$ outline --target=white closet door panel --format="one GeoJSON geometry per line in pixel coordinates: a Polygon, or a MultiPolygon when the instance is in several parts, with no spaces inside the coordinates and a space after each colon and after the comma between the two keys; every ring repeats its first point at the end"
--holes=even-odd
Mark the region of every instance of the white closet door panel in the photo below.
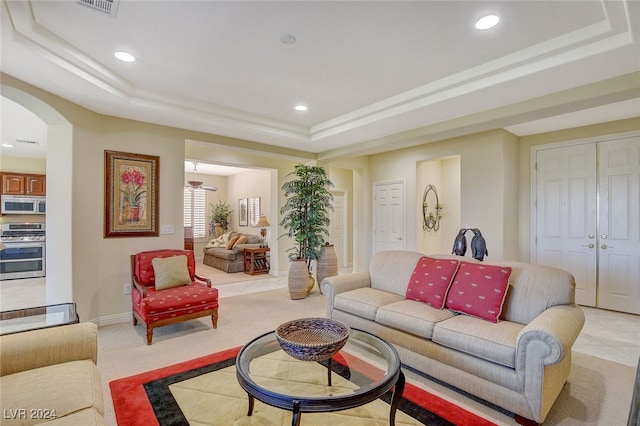
{"type": "Polygon", "coordinates": [[[600,218],[599,241],[599,282],[598,307],[631,313],[640,314],[640,137],[605,142],[599,143],[600,167],[599,189],[600,193],[599,214],[600,218]]]}

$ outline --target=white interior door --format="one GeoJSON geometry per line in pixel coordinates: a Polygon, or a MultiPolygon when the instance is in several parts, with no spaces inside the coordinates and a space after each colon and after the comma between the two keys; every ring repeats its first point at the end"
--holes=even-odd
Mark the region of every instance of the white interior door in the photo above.
{"type": "Polygon", "coordinates": [[[600,170],[599,179],[600,204],[599,211],[600,218],[599,241],[599,282],[598,307],[631,313],[640,314],[640,146],[640,137],[624,139],[599,143],[600,170]]]}
{"type": "Polygon", "coordinates": [[[576,282],[576,303],[640,315],[640,136],[605,141],[536,150],[535,228],[535,262],[568,270],[574,275],[576,282]]]}
{"type": "Polygon", "coordinates": [[[573,274],[576,282],[576,302],[582,305],[596,306],[597,285],[596,194],[596,151],[594,143],[538,150],[536,157],[536,195],[535,206],[536,228],[535,245],[536,263],[555,267],[569,271],[573,274]]]}
{"type": "Polygon", "coordinates": [[[376,183],[374,186],[374,253],[385,250],[403,250],[405,246],[405,191],[403,182],[390,182],[388,183],[376,183]]]}
{"type": "Polygon", "coordinates": [[[346,193],[343,191],[331,191],[334,197],[333,204],[334,210],[329,213],[331,222],[329,230],[329,240],[334,246],[338,262],[338,267],[343,267],[347,265],[347,250],[346,245],[347,225],[346,216],[347,212],[346,205],[346,193]]]}

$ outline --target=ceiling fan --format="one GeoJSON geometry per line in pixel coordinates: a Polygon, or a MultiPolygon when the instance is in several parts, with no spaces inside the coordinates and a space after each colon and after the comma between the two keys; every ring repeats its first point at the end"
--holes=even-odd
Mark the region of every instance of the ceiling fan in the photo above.
{"type": "Polygon", "coordinates": [[[197,169],[197,163],[193,162],[195,178],[195,180],[189,180],[187,181],[187,185],[185,185],[186,188],[193,189],[199,189],[197,188],[203,189],[209,191],[217,191],[217,187],[203,185],[203,181],[198,180],[197,169]]]}

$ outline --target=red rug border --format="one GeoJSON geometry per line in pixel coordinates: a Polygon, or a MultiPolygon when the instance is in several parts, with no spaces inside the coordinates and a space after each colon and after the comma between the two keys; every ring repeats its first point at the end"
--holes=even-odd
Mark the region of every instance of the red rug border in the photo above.
{"type": "MultiPolygon", "coordinates": [[[[111,381],[109,385],[111,392],[116,419],[118,426],[159,425],[151,405],[146,395],[143,384],[155,380],[184,372],[236,357],[240,350],[240,346],[202,357],[111,381]]],[[[402,396],[412,402],[427,409],[433,413],[450,422],[459,426],[496,426],[494,423],[475,414],[426,390],[407,382],[402,396]]],[[[360,362],[366,362],[356,357],[347,356],[349,364],[360,362]]]]}

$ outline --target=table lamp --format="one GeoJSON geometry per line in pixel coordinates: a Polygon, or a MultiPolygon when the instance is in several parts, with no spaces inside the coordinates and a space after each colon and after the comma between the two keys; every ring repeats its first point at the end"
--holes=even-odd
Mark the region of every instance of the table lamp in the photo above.
{"type": "Polygon", "coordinates": [[[267,231],[266,227],[270,226],[270,224],[267,219],[265,215],[260,215],[259,219],[255,226],[261,228],[260,230],[261,240],[260,247],[268,247],[268,244],[266,242],[266,237],[267,231]]]}

